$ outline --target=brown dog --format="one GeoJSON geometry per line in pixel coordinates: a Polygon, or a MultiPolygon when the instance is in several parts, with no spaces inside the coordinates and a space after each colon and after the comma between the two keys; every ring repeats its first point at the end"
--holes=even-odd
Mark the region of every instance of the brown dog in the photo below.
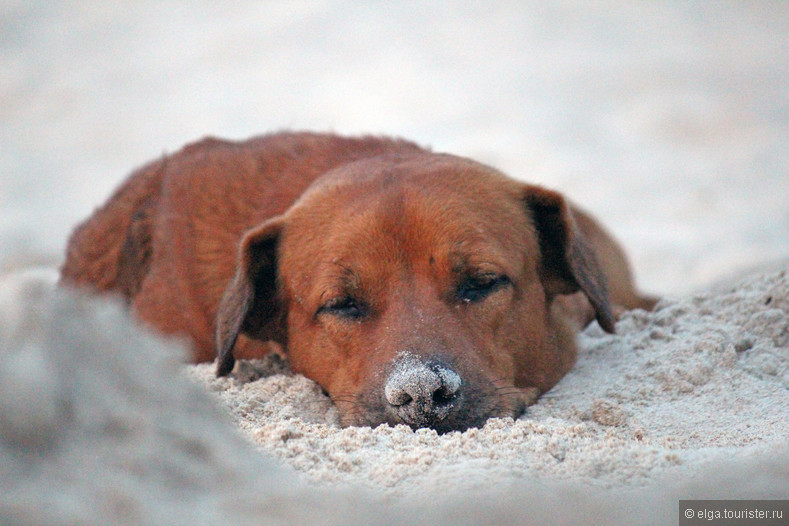
{"type": "Polygon", "coordinates": [[[234,143],[209,138],[141,168],[72,235],[61,275],[64,283],[123,294],[138,317],[163,333],[189,335],[198,362],[218,358],[217,375],[230,374],[237,356],[260,356],[269,350],[268,340],[282,345],[294,370],[318,382],[337,404],[344,425],[405,424],[444,432],[482,425],[490,417],[516,415],[565,375],[576,359],[575,332],[595,318],[607,332],[613,332],[615,309],[651,308],[653,301],[636,294],[623,252],[590,217],[570,207],[559,193],[512,180],[491,168],[463,158],[432,153],[409,142],[375,137],[353,138],[304,133],[282,133],[234,143]]]}

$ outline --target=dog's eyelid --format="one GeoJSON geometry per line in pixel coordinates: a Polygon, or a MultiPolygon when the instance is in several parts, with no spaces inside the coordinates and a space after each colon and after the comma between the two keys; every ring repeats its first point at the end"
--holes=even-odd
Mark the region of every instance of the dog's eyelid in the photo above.
{"type": "Polygon", "coordinates": [[[323,303],[316,312],[315,318],[322,314],[328,314],[342,318],[354,320],[364,318],[367,314],[369,310],[368,306],[363,302],[347,295],[345,296],[336,296],[323,303]]]}
{"type": "Polygon", "coordinates": [[[510,258],[506,252],[496,247],[484,246],[472,252],[466,251],[458,251],[450,252],[445,259],[449,262],[451,271],[458,275],[479,275],[491,273],[496,274],[507,274],[511,266],[510,258]]]}
{"type": "Polygon", "coordinates": [[[474,281],[480,283],[496,280],[502,278],[509,280],[508,273],[502,266],[493,264],[484,264],[467,267],[458,273],[459,281],[474,281]]]}
{"type": "Polygon", "coordinates": [[[484,299],[495,292],[512,283],[509,277],[505,274],[490,272],[482,272],[468,275],[460,281],[456,292],[458,299],[464,303],[473,303],[484,299]]]}

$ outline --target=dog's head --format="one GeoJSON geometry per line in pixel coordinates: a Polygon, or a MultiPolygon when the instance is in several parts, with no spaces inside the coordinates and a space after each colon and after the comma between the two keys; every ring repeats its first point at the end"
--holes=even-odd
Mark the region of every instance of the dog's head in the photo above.
{"type": "Polygon", "coordinates": [[[561,194],[514,181],[489,168],[462,158],[428,153],[370,159],[347,165],[324,175],[285,213],[248,232],[241,243],[239,267],[225,294],[217,318],[218,375],[228,374],[234,365],[233,347],[240,332],[254,339],[276,340],[285,346],[293,369],[318,382],[339,407],[343,425],[407,424],[412,427],[431,427],[441,432],[480,426],[490,417],[519,415],[526,404],[556,383],[575,362],[575,347],[550,310],[555,296],[583,291],[603,328],[612,332],[614,323],[603,278],[594,256],[576,228],[572,213],[561,194]]]}

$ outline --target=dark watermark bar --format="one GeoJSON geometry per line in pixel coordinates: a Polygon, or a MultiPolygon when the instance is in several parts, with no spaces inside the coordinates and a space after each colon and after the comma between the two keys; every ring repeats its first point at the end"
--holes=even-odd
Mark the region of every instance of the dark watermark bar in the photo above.
{"type": "Polygon", "coordinates": [[[679,526],[695,526],[699,525],[728,526],[789,526],[789,500],[679,500],[679,526]]]}

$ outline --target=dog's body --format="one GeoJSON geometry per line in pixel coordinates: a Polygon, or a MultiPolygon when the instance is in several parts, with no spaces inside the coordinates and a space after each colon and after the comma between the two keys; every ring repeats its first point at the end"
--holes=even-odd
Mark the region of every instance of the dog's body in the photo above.
{"type": "Polygon", "coordinates": [[[283,347],[294,369],[317,381],[337,403],[344,425],[406,424],[445,431],[478,426],[491,416],[515,416],[562,377],[576,361],[575,332],[596,317],[605,330],[613,332],[615,310],[653,306],[635,291],[623,252],[589,216],[568,206],[560,194],[514,181],[490,168],[463,158],[429,152],[409,142],[374,137],[352,138],[306,133],[281,133],[237,143],[206,139],[140,169],[72,235],[61,277],[64,283],[123,294],[138,317],[165,334],[186,334],[193,342],[196,362],[218,359],[218,374],[229,374],[236,356],[252,357],[266,354],[272,341],[283,347]]]}

